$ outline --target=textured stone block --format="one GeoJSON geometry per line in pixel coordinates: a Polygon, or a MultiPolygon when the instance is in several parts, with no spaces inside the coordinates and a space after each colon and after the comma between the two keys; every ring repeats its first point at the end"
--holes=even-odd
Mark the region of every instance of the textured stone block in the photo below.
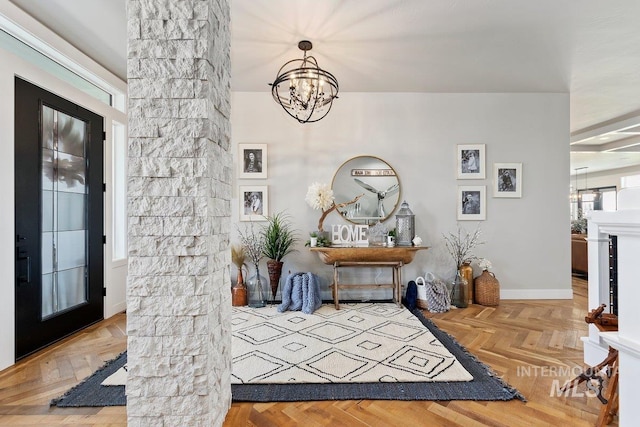
{"type": "Polygon", "coordinates": [[[192,178],[181,178],[177,189],[179,196],[209,196],[211,189],[211,179],[206,177],[197,177],[192,178]]]}
{"type": "Polygon", "coordinates": [[[198,295],[196,292],[202,285],[196,285],[196,277],[184,276],[156,276],[138,275],[147,273],[143,272],[134,272],[130,271],[128,278],[128,294],[132,296],[163,296],[170,297],[182,295],[198,295]]]}
{"type": "MultiPolygon", "coordinates": [[[[159,357],[164,356],[163,351],[163,343],[161,337],[142,337],[142,336],[128,343],[128,353],[130,350],[134,354],[143,354],[148,357],[153,357],[153,361],[157,359],[155,356],[159,357]]],[[[134,364],[136,359],[134,358],[134,364]]],[[[129,361],[126,362],[129,364],[129,361]]]]}
{"type": "Polygon", "coordinates": [[[182,415],[207,414],[210,410],[210,400],[203,396],[192,395],[190,396],[180,396],[171,400],[171,409],[173,414],[182,415]]]}
{"type": "Polygon", "coordinates": [[[130,197],[128,203],[128,207],[129,213],[133,216],[192,216],[194,213],[194,204],[192,198],[180,197],[130,197]]]}
{"type": "Polygon", "coordinates": [[[155,320],[155,316],[150,316],[128,315],[127,318],[127,334],[133,334],[137,336],[154,336],[156,332],[155,320]]]}
{"type": "Polygon", "coordinates": [[[130,217],[128,223],[128,236],[156,236],[163,235],[163,218],[157,217],[130,217]]]}
{"type": "Polygon", "coordinates": [[[163,219],[163,229],[164,235],[171,236],[207,235],[210,231],[209,219],[205,217],[169,217],[163,219]]]}
{"type": "Polygon", "coordinates": [[[207,120],[200,118],[176,118],[171,120],[157,119],[156,124],[158,131],[158,136],[165,137],[177,137],[188,138],[186,137],[201,138],[209,134],[211,127],[211,123],[207,120]]]}
{"type": "Polygon", "coordinates": [[[185,296],[177,296],[173,297],[171,309],[174,316],[194,316],[205,315],[208,308],[205,299],[198,295],[192,296],[183,295],[185,296]]]}
{"type": "Polygon", "coordinates": [[[138,118],[142,117],[157,118],[169,118],[178,117],[182,101],[171,99],[131,99],[129,102],[129,116],[138,118]]]}
{"type": "Polygon", "coordinates": [[[149,196],[179,196],[179,190],[182,186],[182,182],[179,178],[151,177],[137,177],[129,177],[127,182],[129,194],[139,194],[149,196]]]}
{"type": "Polygon", "coordinates": [[[179,257],[173,256],[157,256],[155,257],[131,257],[129,264],[129,269],[132,274],[143,273],[150,276],[157,275],[167,275],[176,274],[180,267],[179,257]]]}
{"type": "Polygon", "coordinates": [[[155,323],[155,335],[158,336],[181,335],[189,335],[194,334],[194,316],[176,316],[174,317],[158,317],[155,323]]]}
{"type": "Polygon", "coordinates": [[[139,0],[140,8],[140,17],[146,19],[170,19],[170,14],[168,9],[169,5],[173,1],[165,0],[139,0]]]}
{"type": "Polygon", "coordinates": [[[146,377],[162,377],[167,376],[171,373],[170,364],[170,356],[165,356],[149,357],[139,357],[134,360],[127,360],[127,369],[132,375],[143,378],[146,377]]]}
{"type": "Polygon", "coordinates": [[[170,2],[169,6],[169,10],[171,19],[194,19],[194,0],[183,0],[181,1],[176,1],[170,2]]]}
{"type": "Polygon", "coordinates": [[[162,337],[163,347],[165,355],[186,355],[193,356],[207,354],[206,336],[198,336],[193,335],[189,336],[168,336],[162,337]]]}
{"type": "Polygon", "coordinates": [[[127,414],[130,416],[143,416],[151,414],[158,415],[167,415],[171,413],[171,399],[168,397],[138,397],[132,396],[128,398],[127,407],[127,414]]]}
{"type": "Polygon", "coordinates": [[[190,58],[142,58],[138,60],[138,67],[136,71],[138,75],[132,75],[132,77],[161,78],[194,78],[196,75],[196,65],[194,60],[190,58]]]}
{"type": "MultiPolygon", "coordinates": [[[[128,167],[129,177],[156,177],[160,178],[165,177],[172,177],[170,160],[163,158],[130,157],[128,167]]],[[[131,192],[128,194],[136,194],[131,192]]]]}

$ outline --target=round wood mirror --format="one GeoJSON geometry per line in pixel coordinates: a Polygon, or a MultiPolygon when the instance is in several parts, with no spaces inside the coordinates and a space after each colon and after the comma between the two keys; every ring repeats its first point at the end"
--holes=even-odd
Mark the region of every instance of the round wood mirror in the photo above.
{"type": "Polygon", "coordinates": [[[332,186],[336,204],[347,202],[361,195],[357,202],[348,205],[338,210],[345,219],[355,224],[373,224],[387,219],[393,214],[400,200],[400,184],[395,170],[382,159],[372,156],[359,156],[350,159],[341,165],[333,177],[332,186]]]}

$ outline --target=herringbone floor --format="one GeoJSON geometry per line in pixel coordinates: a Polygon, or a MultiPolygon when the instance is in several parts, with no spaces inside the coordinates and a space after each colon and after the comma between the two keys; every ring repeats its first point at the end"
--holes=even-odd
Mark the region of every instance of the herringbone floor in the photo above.
{"type": "MultiPolygon", "coordinates": [[[[584,386],[568,396],[557,397],[557,388],[573,376],[582,365],[582,345],[580,337],[585,335],[587,328],[583,318],[588,309],[586,299],[586,281],[574,278],[574,301],[502,301],[499,307],[489,308],[476,305],[442,314],[426,314],[480,359],[489,365],[510,384],[520,390],[528,399],[527,404],[516,400],[508,402],[333,401],[280,403],[234,403],[226,418],[225,426],[522,426],[591,426],[595,423],[600,406],[599,400],[584,395],[584,386]]],[[[47,403],[125,349],[125,315],[118,315],[73,336],[0,372],[0,426],[16,425],[29,426],[126,426],[126,412],[124,407],[104,408],[50,408],[47,403]]]]}

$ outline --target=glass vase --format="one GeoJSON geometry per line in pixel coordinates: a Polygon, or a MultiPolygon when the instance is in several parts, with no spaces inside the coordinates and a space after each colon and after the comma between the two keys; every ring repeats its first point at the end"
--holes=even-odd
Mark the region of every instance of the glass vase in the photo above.
{"type": "Polygon", "coordinates": [[[468,284],[466,280],[462,276],[459,269],[456,269],[456,275],[452,283],[452,290],[451,305],[460,308],[466,308],[468,305],[468,284]]]}
{"type": "Polygon", "coordinates": [[[269,285],[267,279],[261,275],[258,267],[255,274],[249,278],[247,282],[248,290],[248,305],[253,308],[258,308],[266,306],[269,293],[269,285]]]}

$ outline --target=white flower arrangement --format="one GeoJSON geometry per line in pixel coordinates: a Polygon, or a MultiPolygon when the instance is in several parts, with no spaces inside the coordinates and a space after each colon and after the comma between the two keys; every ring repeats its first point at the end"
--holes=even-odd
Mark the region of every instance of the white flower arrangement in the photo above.
{"type": "Polygon", "coordinates": [[[484,271],[488,271],[492,266],[491,262],[487,259],[485,258],[480,258],[479,262],[478,263],[479,267],[484,271]]]}
{"type": "Polygon", "coordinates": [[[309,187],[306,195],[305,200],[312,208],[316,210],[320,209],[324,211],[332,207],[334,200],[334,196],[333,191],[329,185],[325,183],[313,182],[309,187]]]}
{"type": "Polygon", "coordinates": [[[334,200],[334,196],[333,191],[328,184],[313,182],[308,189],[304,200],[315,210],[321,209],[322,213],[318,223],[318,231],[323,233],[323,221],[329,213],[339,208],[341,208],[354,203],[364,195],[360,195],[348,202],[336,204],[334,200]]]}

